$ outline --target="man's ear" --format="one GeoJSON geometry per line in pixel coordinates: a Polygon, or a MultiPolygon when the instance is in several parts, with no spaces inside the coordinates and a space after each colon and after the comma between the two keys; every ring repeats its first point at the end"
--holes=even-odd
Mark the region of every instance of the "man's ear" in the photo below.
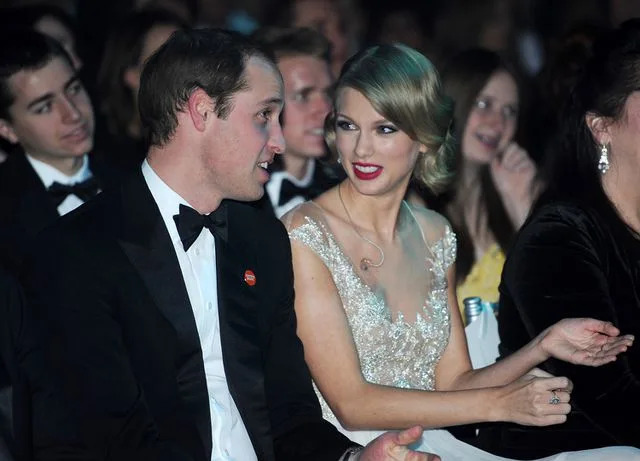
{"type": "Polygon", "coordinates": [[[597,144],[606,145],[610,143],[611,139],[611,127],[612,123],[610,118],[595,114],[595,113],[590,112],[585,115],[585,122],[593,137],[597,144]]]}
{"type": "Polygon", "coordinates": [[[19,141],[10,123],[5,119],[0,118],[0,136],[9,142],[16,145],[19,141]]]}
{"type": "Polygon", "coordinates": [[[214,108],[214,104],[211,97],[201,88],[198,88],[192,92],[187,102],[187,110],[195,128],[199,131],[204,131],[208,123],[213,122],[217,117],[214,108]]]}

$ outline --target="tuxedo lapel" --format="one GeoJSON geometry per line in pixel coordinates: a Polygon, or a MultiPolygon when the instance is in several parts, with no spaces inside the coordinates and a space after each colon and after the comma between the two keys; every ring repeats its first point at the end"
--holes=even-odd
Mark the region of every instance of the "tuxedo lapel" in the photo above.
{"type": "Polygon", "coordinates": [[[205,448],[205,452],[210,456],[212,447],[209,402],[200,342],[194,316],[183,277],[175,251],[169,235],[156,204],[141,175],[138,171],[133,178],[122,186],[123,227],[120,244],[132,264],[136,268],[155,304],[175,329],[180,347],[180,356],[176,378],[179,388],[180,396],[188,411],[192,415],[205,448]]]}
{"type": "Polygon", "coordinates": [[[264,317],[259,310],[262,306],[259,299],[261,275],[254,249],[247,231],[253,223],[242,220],[244,206],[230,201],[228,205],[228,214],[229,238],[228,243],[216,237],[216,257],[220,327],[220,331],[225,371],[230,392],[240,412],[259,459],[273,459],[272,438],[265,392],[263,368],[263,338],[265,333],[261,322],[264,317]],[[251,276],[255,277],[253,286],[251,276]]]}

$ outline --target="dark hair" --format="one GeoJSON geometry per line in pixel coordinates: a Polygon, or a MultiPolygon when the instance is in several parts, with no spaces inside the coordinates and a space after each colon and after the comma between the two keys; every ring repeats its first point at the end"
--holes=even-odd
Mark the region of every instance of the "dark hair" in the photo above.
{"type": "Polygon", "coordinates": [[[27,28],[34,28],[39,21],[46,17],[51,17],[58,21],[71,32],[75,35],[77,34],[77,28],[71,16],[62,9],[52,4],[39,3],[37,4],[4,8],[0,9],[0,15],[2,19],[0,23],[4,27],[11,27],[16,28],[20,27],[27,28]]]}
{"type": "Polygon", "coordinates": [[[214,100],[216,116],[226,118],[232,108],[232,99],[235,93],[247,88],[245,72],[246,62],[252,57],[257,57],[269,62],[276,68],[275,62],[270,52],[252,40],[238,33],[219,29],[179,30],[150,57],[142,72],[139,96],[139,105],[142,127],[149,145],[162,145],[171,139],[177,125],[177,112],[183,109],[191,94],[196,89],[201,88],[214,100]]]}
{"type": "MultiPolygon", "coordinates": [[[[459,141],[456,159],[459,167],[463,160],[462,147],[461,143],[469,115],[480,92],[495,73],[501,71],[507,72],[517,81],[515,71],[495,52],[479,48],[474,48],[462,52],[453,57],[444,70],[442,79],[445,91],[454,101],[454,132],[459,141]]],[[[514,235],[515,230],[492,180],[488,166],[482,168],[480,175],[481,201],[486,205],[488,226],[501,248],[506,249],[514,235]]],[[[454,188],[441,197],[428,201],[434,203],[434,207],[449,218],[457,235],[457,249],[456,274],[458,282],[462,282],[470,272],[475,260],[475,252],[466,221],[463,216],[452,216],[450,205],[455,200],[456,188],[454,183],[454,188]]]]}
{"type": "Polygon", "coordinates": [[[268,47],[278,60],[286,57],[305,56],[312,56],[323,60],[329,63],[330,53],[330,43],[321,33],[309,28],[290,28],[268,27],[257,31],[253,36],[253,38],[268,47]]]}
{"type": "Polygon", "coordinates": [[[623,23],[620,27],[602,35],[594,43],[593,52],[575,86],[565,109],[558,146],[554,153],[551,171],[545,176],[549,179],[547,189],[537,202],[537,206],[551,200],[578,199],[609,213],[617,214],[613,205],[605,194],[601,180],[601,174],[597,167],[600,154],[598,147],[586,123],[585,116],[590,113],[608,118],[613,121],[620,121],[624,116],[624,107],[629,95],[640,88],[640,19],[633,19],[623,23]]]}
{"type": "Polygon", "coordinates": [[[10,116],[8,112],[9,107],[13,104],[15,97],[9,85],[10,77],[23,70],[40,70],[55,58],[59,57],[66,61],[73,70],[72,60],[60,44],[55,40],[45,35],[30,29],[9,29],[0,32],[0,43],[6,44],[0,48],[0,117],[9,120],[10,116]]]}
{"type": "Polygon", "coordinates": [[[98,89],[101,96],[100,110],[106,118],[107,128],[113,136],[120,136],[128,131],[128,127],[137,111],[136,100],[131,88],[127,87],[124,82],[124,73],[130,68],[139,64],[147,35],[155,26],[174,26],[183,29],[188,26],[180,18],[169,12],[162,10],[142,10],[131,14],[110,33],[98,74],[98,89]]]}
{"type": "MultiPolygon", "coordinates": [[[[60,43],[68,52],[73,54],[72,58],[82,60],[81,56],[84,54],[82,48],[82,40],[79,40],[79,30],[73,17],[68,14],[65,10],[55,5],[44,3],[38,3],[29,5],[4,8],[0,9],[0,29],[16,29],[21,28],[38,30],[38,23],[43,20],[49,18],[63,26],[69,33],[74,43],[60,43]]],[[[59,41],[61,37],[52,36],[59,41]]]]}

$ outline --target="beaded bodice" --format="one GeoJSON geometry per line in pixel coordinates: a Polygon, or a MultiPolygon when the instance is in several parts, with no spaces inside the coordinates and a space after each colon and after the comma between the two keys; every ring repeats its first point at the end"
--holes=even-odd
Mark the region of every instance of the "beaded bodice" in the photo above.
{"type": "MultiPolygon", "coordinates": [[[[344,251],[343,246],[332,232],[318,207],[305,204],[296,212],[310,211],[296,220],[298,226],[289,229],[290,238],[307,246],[321,259],[330,272],[342,302],[350,326],[364,378],[372,383],[397,387],[430,390],[435,389],[435,368],[447,345],[450,332],[450,316],[447,301],[447,270],[455,259],[455,236],[447,224],[435,223],[441,227],[428,235],[438,236],[429,240],[422,231],[420,238],[423,253],[419,254],[419,266],[424,273],[419,274],[420,287],[416,286],[416,291],[422,299],[422,306],[406,311],[392,308],[387,304],[385,287],[368,284],[344,251]]],[[[404,212],[409,214],[416,229],[420,228],[409,206],[405,204],[404,212]]],[[[325,417],[333,416],[321,395],[319,395],[325,417]]]]}

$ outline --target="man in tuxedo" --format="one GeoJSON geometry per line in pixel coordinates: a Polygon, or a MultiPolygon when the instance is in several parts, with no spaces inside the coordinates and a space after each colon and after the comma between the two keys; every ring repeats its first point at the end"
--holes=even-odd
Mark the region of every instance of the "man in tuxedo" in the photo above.
{"type": "Polygon", "coordinates": [[[19,147],[0,167],[0,259],[11,268],[17,269],[34,235],[62,215],[76,208],[98,192],[100,188],[96,175],[105,172],[89,162],[88,155],[93,146],[94,114],[88,95],[74,68],[70,57],[55,40],[32,30],[17,29],[1,32],[0,43],[4,44],[0,50],[0,137],[19,147]]]}
{"type": "Polygon", "coordinates": [[[287,146],[283,156],[277,157],[270,168],[271,176],[265,187],[266,193],[261,202],[263,208],[272,208],[276,216],[280,217],[295,206],[320,194],[345,178],[344,172],[339,164],[320,161],[327,153],[324,138],[324,121],[331,108],[331,93],[333,82],[329,64],[330,43],[319,33],[311,29],[297,28],[268,28],[256,34],[256,38],[266,46],[275,55],[278,67],[284,82],[285,106],[282,117],[283,135],[287,146]]]}
{"type": "Polygon", "coordinates": [[[34,448],[37,459],[191,460],[341,460],[428,459],[426,455],[411,453],[405,446],[420,436],[420,428],[385,434],[361,451],[323,419],[296,331],[290,246],[284,227],[277,220],[242,202],[260,199],[268,177],[267,166],[285,148],[278,118],[283,106],[282,80],[271,58],[255,44],[239,35],[214,29],[176,32],[148,61],[142,74],[138,108],[151,145],[141,169],[117,190],[107,192],[61,220],[42,234],[28,273],[26,291],[36,318],[50,372],[27,371],[33,387],[43,390],[34,396],[34,448]],[[68,409],[52,423],[45,405],[52,397],[68,409]],[[76,280],[73,288],[63,281],[76,280]]]}

